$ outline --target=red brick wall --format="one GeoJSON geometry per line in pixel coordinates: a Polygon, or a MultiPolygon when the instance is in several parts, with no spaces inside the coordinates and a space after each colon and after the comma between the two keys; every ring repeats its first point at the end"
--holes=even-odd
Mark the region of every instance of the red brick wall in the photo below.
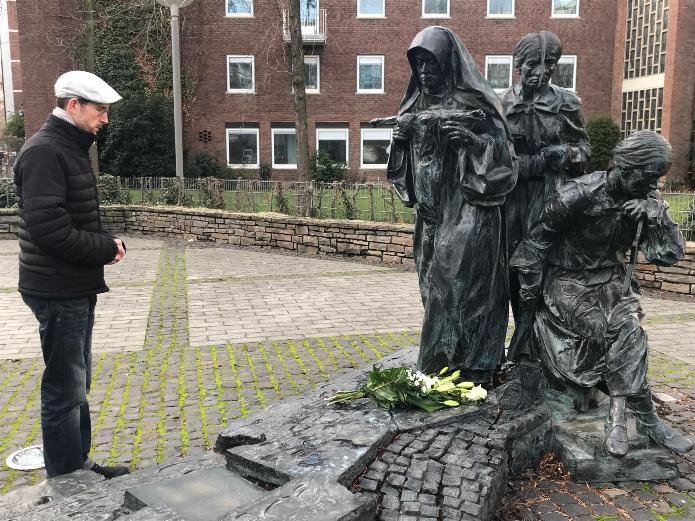
{"type": "MultiPolygon", "coordinates": [[[[356,19],[356,1],[320,0],[320,8],[327,8],[327,44],[319,51],[321,94],[307,96],[310,148],[315,149],[315,123],[320,122],[349,122],[349,163],[360,165],[360,125],[374,117],[395,114],[405,90],[410,72],[405,52],[415,34],[429,25],[443,25],[452,29],[461,37],[483,71],[487,54],[510,55],[517,41],[528,32],[544,29],[554,31],[563,41],[565,54],[578,54],[577,91],[584,101],[586,116],[610,115],[613,53],[615,42],[616,5],[614,0],[581,0],[579,19],[550,19],[551,0],[516,0],[515,20],[486,19],[487,0],[451,1],[451,19],[424,19],[420,17],[421,3],[414,0],[386,0],[386,19],[356,19]],[[356,94],[356,56],[363,55],[385,55],[385,94],[356,94]]],[[[190,154],[203,148],[224,161],[226,150],[225,122],[245,121],[260,124],[260,159],[262,163],[271,163],[271,122],[293,122],[292,101],[282,33],[282,20],[275,3],[256,0],[253,18],[225,18],[223,0],[198,0],[184,11],[183,63],[194,68],[200,80],[197,85],[196,103],[187,120],[185,144],[190,154]],[[256,94],[226,94],[226,58],[228,54],[255,55],[256,94]],[[199,144],[197,137],[200,130],[212,131],[212,142],[199,144]]],[[[371,179],[384,178],[385,171],[365,171],[371,179]]],[[[293,175],[291,171],[276,171],[273,176],[293,175]]]]}
{"type": "Polygon", "coordinates": [[[674,162],[670,172],[670,177],[684,179],[688,178],[688,158],[692,127],[695,116],[694,110],[695,94],[695,3],[691,0],[671,0],[665,72],[664,105],[663,109],[662,134],[673,144],[674,162]]]}
{"type": "Polygon", "coordinates": [[[55,105],[55,98],[53,92],[53,85],[60,74],[75,67],[68,53],[75,50],[65,48],[74,34],[66,34],[74,25],[81,4],[81,0],[63,0],[57,1],[35,0],[20,0],[17,4],[17,16],[19,32],[19,46],[22,58],[21,76],[14,76],[15,89],[22,88],[26,131],[29,136],[39,128],[55,105]]]}

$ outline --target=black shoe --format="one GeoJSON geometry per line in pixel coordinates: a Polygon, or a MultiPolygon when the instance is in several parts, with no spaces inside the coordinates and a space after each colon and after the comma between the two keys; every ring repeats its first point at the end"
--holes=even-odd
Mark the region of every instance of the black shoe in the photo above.
{"type": "Polygon", "coordinates": [[[101,466],[95,463],[90,469],[92,471],[103,476],[106,479],[110,479],[124,475],[129,473],[129,467],[120,465],[108,466],[101,466]]]}
{"type": "Polygon", "coordinates": [[[648,435],[655,442],[668,449],[681,454],[686,453],[693,449],[693,441],[686,437],[666,423],[661,420],[655,411],[650,392],[648,391],[639,396],[629,398],[628,402],[636,418],[638,432],[648,435]]]}

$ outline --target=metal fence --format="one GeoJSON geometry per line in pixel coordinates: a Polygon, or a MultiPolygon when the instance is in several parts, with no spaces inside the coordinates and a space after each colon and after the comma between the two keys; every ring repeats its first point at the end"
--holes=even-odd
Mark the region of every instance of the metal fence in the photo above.
{"type": "Polygon", "coordinates": [[[121,186],[128,190],[132,203],[175,203],[194,206],[206,206],[251,213],[278,212],[296,216],[309,216],[318,218],[353,219],[401,223],[413,223],[414,210],[404,206],[389,184],[376,183],[331,183],[237,179],[220,180],[208,178],[196,179],[186,178],[179,180],[173,178],[141,177],[141,178],[120,178],[121,186]]]}
{"type": "Polygon", "coordinates": [[[668,212],[671,218],[678,224],[681,231],[687,240],[691,241],[695,241],[695,193],[669,192],[665,192],[661,194],[668,203],[669,207],[668,212]]]}

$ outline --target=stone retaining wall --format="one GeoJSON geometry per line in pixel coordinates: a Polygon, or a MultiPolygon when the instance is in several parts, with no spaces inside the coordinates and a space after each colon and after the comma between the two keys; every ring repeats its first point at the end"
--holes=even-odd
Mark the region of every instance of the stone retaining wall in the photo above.
{"type": "Polygon", "coordinates": [[[104,226],[116,232],[134,232],[244,246],[270,247],[311,254],[335,254],[353,256],[393,263],[412,263],[412,225],[357,221],[296,218],[280,214],[242,214],[216,210],[158,207],[129,206],[125,207],[102,207],[102,221],[104,226]]]}
{"type": "MultiPolygon", "coordinates": [[[[278,214],[240,214],[217,210],[164,207],[130,206],[107,206],[102,208],[102,220],[106,228],[118,233],[133,232],[178,238],[217,242],[225,244],[276,248],[311,254],[332,254],[363,257],[372,260],[393,263],[412,264],[412,241],[413,225],[358,221],[305,219],[278,214]]],[[[688,242],[685,259],[672,267],[659,267],[648,263],[642,256],[636,270],[636,277],[644,287],[685,294],[695,294],[695,242],[688,242]]],[[[0,209],[0,237],[16,234],[17,227],[16,209],[0,209]]]]}

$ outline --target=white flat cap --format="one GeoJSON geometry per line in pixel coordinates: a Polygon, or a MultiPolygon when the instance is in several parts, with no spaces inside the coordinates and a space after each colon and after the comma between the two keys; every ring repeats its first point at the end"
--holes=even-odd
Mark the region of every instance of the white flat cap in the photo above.
{"type": "Polygon", "coordinates": [[[89,72],[76,70],[64,73],[59,77],[54,86],[54,90],[56,98],[69,98],[76,97],[96,103],[111,104],[123,99],[116,91],[103,80],[97,76],[89,72]]]}

